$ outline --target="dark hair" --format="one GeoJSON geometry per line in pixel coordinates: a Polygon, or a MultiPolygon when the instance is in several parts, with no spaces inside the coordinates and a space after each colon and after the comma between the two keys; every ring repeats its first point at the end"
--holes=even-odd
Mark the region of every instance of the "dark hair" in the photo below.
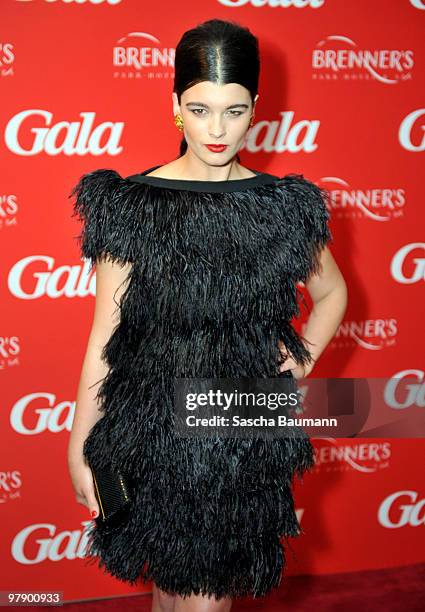
{"type": "MultiPolygon", "coordinates": [[[[179,104],[184,91],[200,82],[208,81],[220,84],[237,83],[248,89],[253,102],[258,90],[260,63],[258,39],[248,29],[235,22],[216,19],[211,19],[184,33],[176,47],[174,88],[179,104]]],[[[183,135],[180,145],[180,157],[187,151],[187,142],[183,135]]]]}

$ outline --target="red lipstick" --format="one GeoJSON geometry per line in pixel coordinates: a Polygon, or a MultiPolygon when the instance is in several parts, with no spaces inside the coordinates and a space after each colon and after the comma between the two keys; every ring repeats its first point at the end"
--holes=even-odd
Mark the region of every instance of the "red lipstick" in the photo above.
{"type": "Polygon", "coordinates": [[[220,145],[208,144],[206,145],[205,145],[210,151],[215,152],[217,153],[222,152],[227,148],[227,145],[220,145]]]}

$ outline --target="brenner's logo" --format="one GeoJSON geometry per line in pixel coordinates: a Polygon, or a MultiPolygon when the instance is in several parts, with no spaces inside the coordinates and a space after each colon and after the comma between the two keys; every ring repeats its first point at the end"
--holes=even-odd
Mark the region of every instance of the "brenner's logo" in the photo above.
{"type": "Polygon", "coordinates": [[[342,444],[335,439],[330,437],[325,438],[321,437],[318,441],[315,458],[315,468],[320,468],[320,471],[329,472],[334,472],[352,470],[366,474],[375,472],[389,466],[389,460],[391,457],[391,444],[388,442],[373,442],[342,444]],[[321,445],[321,441],[329,443],[321,445]]]}
{"type": "Polygon", "coordinates": [[[357,219],[360,213],[362,217],[379,222],[387,222],[397,218],[403,217],[406,200],[406,194],[404,188],[378,187],[370,187],[363,189],[350,186],[349,182],[342,178],[331,176],[325,176],[320,179],[320,183],[329,192],[331,201],[331,208],[334,219],[343,218],[350,218],[357,219]]]}
{"type": "Polygon", "coordinates": [[[9,42],[0,42],[0,77],[8,76],[12,76],[14,74],[15,52],[13,43],[9,42]]]}
{"type": "Polygon", "coordinates": [[[337,79],[341,77],[345,79],[358,80],[374,79],[384,84],[394,84],[401,81],[410,80],[412,76],[411,72],[414,65],[414,51],[409,49],[359,49],[357,44],[348,37],[341,35],[330,35],[318,42],[312,54],[313,79],[337,79]]]}
{"type": "Polygon", "coordinates": [[[142,77],[150,79],[156,78],[161,79],[174,78],[175,48],[161,45],[159,39],[155,36],[146,32],[135,31],[130,32],[118,39],[112,51],[114,74],[114,78],[120,77],[121,78],[140,78],[142,77]]]}
{"type": "Polygon", "coordinates": [[[333,345],[339,348],[351,348],[355,344],[364,349],[374,351],[379,351],[396,344],[396,340],[398,331],[398,321],[394,318],[385,318],[381,319],[369,319],[350,321],[342,321],[332,342],[333,345]]]}

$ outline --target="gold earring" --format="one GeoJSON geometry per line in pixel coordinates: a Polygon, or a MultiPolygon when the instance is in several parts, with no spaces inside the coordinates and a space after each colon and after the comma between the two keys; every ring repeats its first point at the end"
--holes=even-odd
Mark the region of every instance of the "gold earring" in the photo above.
{"type": "Polygon", "coordinates": [[[175,115],[174,120],[175,124],[180,131],[183,131],[183,125],[184,125],[182,116],[180,114],[176,114],[178,115],[175,115]]]}

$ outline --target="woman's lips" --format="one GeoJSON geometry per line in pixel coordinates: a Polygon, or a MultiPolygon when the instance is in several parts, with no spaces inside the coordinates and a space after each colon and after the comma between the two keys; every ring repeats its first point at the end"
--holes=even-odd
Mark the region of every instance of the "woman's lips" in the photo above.
{"type": "Polygon", "coordinates": [[[205,145],[210,151],[215,152],[217,153],[222,152],[227,148],[227,145],[218,145],[208,144],[206,145],[205,145]]]}

